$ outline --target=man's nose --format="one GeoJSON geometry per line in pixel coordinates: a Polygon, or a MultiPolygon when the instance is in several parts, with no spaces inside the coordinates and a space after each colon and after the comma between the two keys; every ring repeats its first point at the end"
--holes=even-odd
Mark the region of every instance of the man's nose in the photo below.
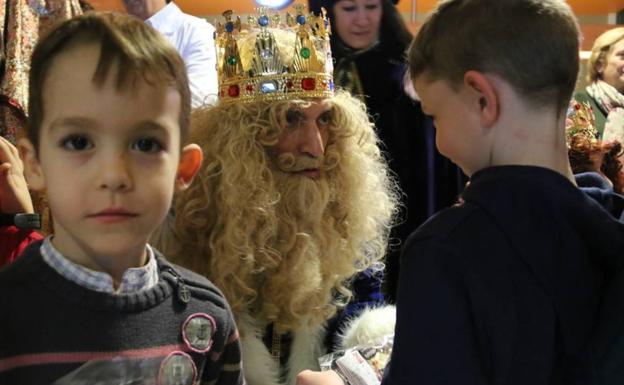
{"type": "Polygon", "coordinates": [[[311,157],[316,158],[320,157],[324,155],[325,147],[324,139],[321,130],[316,123],[308,123],[303,127],[300,147],[300,152],[311,157]]]}

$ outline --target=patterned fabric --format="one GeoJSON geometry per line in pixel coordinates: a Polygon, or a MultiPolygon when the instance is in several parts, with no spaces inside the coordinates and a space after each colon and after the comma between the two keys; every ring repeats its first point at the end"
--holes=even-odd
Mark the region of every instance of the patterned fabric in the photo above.
{"type": "Polygon", "coordinates": [[[113,280],[111,276],[104,272],[95,271],[70,261],[54,248],[51,242],[52,236],[48,236],[44,241],[41,248],[41,253],[45,262],[62,276],[73,282],[85,288],[104,293],[123,294],[134,293],[143,290],[147,290],[155,286],[158,282],[158,277],[157,266],[151,246],[147,245],[147,262],[145,266],[127,269],[124,273],[119,287],[115,290],[113,280]]]}
{"type": "Polygon", "coordinates": [[[14,142],[16,137],[25,127],[25,118],[28,107],[28,81],[30,66],[30,58],[40,34],[44,33],[55,23],[59,20],[63,20],[82,13],[78,0],[50,0],[42,2],[44,8],[38,8],[40,1],[36,0],[0,0],[0,21],[3,29],[1,34],[7,44],[3,48],[2,54],[5,66],[4,73],[0,74],[0,95],[2,96],[0,106],[0,134],[14,142]],[[47,11],[48,15],[41,15],[47,11]]]}
{"type": "Polygon", "coordinates": [[[587,92],[608,115],[604,128],[604,132],[602,137],[603,141],[608,142],[616,140],[624,144],[624,96],[615,88],[603,81],[599,80],[587,86],[587,92]]]}

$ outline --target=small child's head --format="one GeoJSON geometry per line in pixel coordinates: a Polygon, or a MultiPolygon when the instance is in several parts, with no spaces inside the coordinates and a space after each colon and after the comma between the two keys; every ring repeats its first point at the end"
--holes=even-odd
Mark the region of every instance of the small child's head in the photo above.
{"type": "Polygon", "coordinates": [[[576,83],[579,66],[579,30],[575,16],[565,0],[446,0],[442,2],[420,29],[409,50],[410,72],[413,80],[424,74],[430,80],[446,80],[453,88],[463,84],[466,72],[473,70],[478,72],[494,74],[506,81],[531,105],[540,108],[554,106],[561,112],[566,110],[576,83]]]}
{"type": "MultiPolygon", "coordinates": [[[[39,41],[33,54],[30,73],[28,139],[38,148],[41,125],[44,119],[45,105],[44,99],[46,80],[57,58],[77,47],[90,46],[99,48],[97,66],[92,77],[93,86],[100,87],[114,75],[115,89],[121,92],[130,91],[137,82],[146,82],[153,85],[166,84],[172,87],[179,93],[180,102],[179,126],[182,139],[186,137],[190,122],[190,92],[185,64],[177,52],[159,33],[135,18],[113,13],[91,13],[63,22],[39,41]]],[[[72,64],[80,65],[79,61],[72,64]]]]}
{"type": "Polygon", "coordinates": [[[30,76],[30,93],[28,137],[19,143],[30,185],[35,190],[46,190],[55,228],[54,245],[65,255],[96,269],[103,269],[97,256],[142,256],[149,236],[165,217],[171,203],[174,190],[184,188],[190,183],[201,161],[201,150],[195,145],[182,146],[188,129],[190,110],[190,95],[184,63],[175,49],[156,31],[139,20],[126,15],[89,13],[61,24],[40,41],[34,51],[30,76]]]}
{"type": "Polygon", "coordinates": [[[520,122],[535,123],[538,115],[547,120],[540,120],[541,129],[553,138],[553,146],[560,145],[564,138],[562,120],[575,86],[579,65],[579,28],[573,13],[564,0],[443,0],[420,29],[408,51],[410,73],[416,90],[422,102],[423,111],[434,119],[436,129],[436,144],[440,152],[458,164],[467,175],[493,164],[510,164],[512,157],[500,154],[505,146],[518,147],[511,136],[520,135],[528,145],[527,128],[522,134],[514,133],[514,128],[494,129],[520,122]],[[562,132],[555,132],[551,127],[560,126],[562,132]]]}

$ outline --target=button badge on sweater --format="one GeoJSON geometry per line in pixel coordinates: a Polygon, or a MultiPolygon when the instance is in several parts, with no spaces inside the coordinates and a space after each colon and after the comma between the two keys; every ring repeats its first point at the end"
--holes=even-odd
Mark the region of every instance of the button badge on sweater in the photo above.
{"type": "Polygon", "coordinates": [[[204,313],[195,313],[188,317],[184,323],[182,329],[182,333],[183,339],[187,347],[192,351],[199,353],[205,353],[211,349],[213,341],[213,336],[216,330],[216,323],[213,317],[204,313]]]}
{"type": "Polygon", "coordinates": [[[197,369],[193,360],[188,354],[180,351],[174,351],[161,362],[158,384],[161,385],[190,385],[195,384],[197,377],[197,369]]]}

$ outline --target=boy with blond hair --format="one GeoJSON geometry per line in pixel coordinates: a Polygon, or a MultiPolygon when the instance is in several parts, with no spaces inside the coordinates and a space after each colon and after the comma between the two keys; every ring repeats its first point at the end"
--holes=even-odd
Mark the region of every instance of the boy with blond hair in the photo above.
{"type": "MultiPolygon", "coordinates": [[[[564,127],[566,110],[575,85],[579,64],[579,33],[576,19],[565,0],[443,0],[422,27],[409,50],[410,72],[425,112],[435,120],[437,147],[471,177],[460,204],[440,212],[413,233],[403,249],[397,308],[397,320],[392,357],[382,384],[496,384],[505,385],[588,384],[592,371],[588,344],[597,325],[604,288],[610,273],[621,267],[624,233],[620,224],[575,186],[568,161],[564,127]]],[[[302,373],[299,384],[317,383],[322,374],[302,373]]]]}
{"type": "Polygon", "coordinates": [[[55,234],[30,246],[17,261],[0,273],[0,383],[41,384],[104,380],[123,382],[184,383],[237,384],[244,383],[240,368],[240,347],[230,308],[221,293],[204,278],[172,264],[146,243],[151,233],[167,215],[174,192],[188,187],[201,163],[201,150],[195,143],[183,146],[189,125],[190,96],[184,64],[177,52],[158,33],[137,19],[121,15],[92,13],[65,22],[40,41],[34,52],[31,69],[28,138],[18,142],[30,188],[46,191],[54,222],[55,234]],[[103,377],[93,377],[95,373],[104,373],[103,377]]]}

